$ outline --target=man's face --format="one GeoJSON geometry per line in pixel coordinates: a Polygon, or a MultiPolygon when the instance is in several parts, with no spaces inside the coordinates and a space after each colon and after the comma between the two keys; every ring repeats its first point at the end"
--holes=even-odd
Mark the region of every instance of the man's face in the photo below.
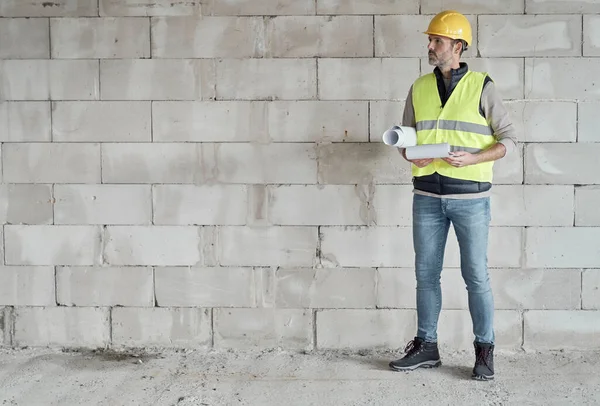
{"type": "Polygon", "coordinates": [[[442,67],[451,64],[453,56],[453,50],[452,39],[445,37],[432,35],[428,37],[429,41],[428,50],[428,56],[429,64],[433,66],[442,67]]]}

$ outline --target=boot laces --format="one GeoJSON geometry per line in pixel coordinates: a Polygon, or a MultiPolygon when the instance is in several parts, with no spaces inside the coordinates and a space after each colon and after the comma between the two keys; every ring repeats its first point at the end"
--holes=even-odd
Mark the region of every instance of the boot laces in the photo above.
{"type": "Polygon", "coordinates": [[[485,347],[481,347],[477,349],[476,365],[484,365],[489,368],[490,368],[489,364],[488,363],[489,357],[492,350],[491,348],[485,347]]]}
{"type": "Polygon", "coordinates": [[[418,342],[415,340],[411,340],[406,346],[404,350],[404,352],[408,355],[406,356],[411,356],[417,353],[419,353],[422,348],[423,347],[422,342],[418,342]]]}

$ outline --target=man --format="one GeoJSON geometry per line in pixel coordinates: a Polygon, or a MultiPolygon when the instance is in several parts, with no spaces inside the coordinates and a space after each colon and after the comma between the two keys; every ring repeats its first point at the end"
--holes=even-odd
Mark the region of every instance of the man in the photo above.
{"type": "MultiPolygon", "coordinates": [[[[461,54],[472,44],[471,26],[465,16],[455,11],[445,11],[432,18],[427,31],[429,64],[435,67],[433,72],[417,79],[408,93],[402,125],[416,128],[418,144],[450,143],[452,152],[449,157],[441,159],[416,159],[411,161],[414,191],[413,200],[413,235],[417,289],[417,306],[418,328],[417,335],[405,348],[406,356],[389,363],[393,370],[411,370],[421,367],[435,367],[441,365],[437,344],[437,325],[442,305],[440,278],[449,226],[453,225],[460,249],[461,272],[468,292],[468,302],[473,328],[476,359],[471,378],[490,381],[494,377],[493,354],[495,339],[493,324],[494,307],[487,266],[487,254],[490,213],[490,196],[493,162],[510,153],[514,153],[516,142],[514,127],[490,77],[485,73],[470,71],[466,63],[460,61],[461,54]]],[[[404,149],[399,149],[402,156],[407,160],[404,149]]]]}

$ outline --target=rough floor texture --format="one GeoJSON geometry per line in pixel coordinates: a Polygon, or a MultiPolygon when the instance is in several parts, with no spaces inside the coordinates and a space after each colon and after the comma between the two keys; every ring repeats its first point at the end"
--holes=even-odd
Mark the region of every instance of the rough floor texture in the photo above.
{"type": "MultiPolygon", "coordinates": [[[[393,348],[415,336],[415,294],[410,167],[395,150],[381,143],[382,133],[400,121],[410,83],[433,68],[427,64],[425,30],[433,15],[449,7],[467,14],[475,39],[463,57],[471,69],[489,72],[518,129],[518,148],[495,165],[489,259],[495,301],[498,347],[505,349],[600,349],[600,179],[598,175],[600,84],[593,76],[600,68],[600,0],[0,0],[0,346],[64,346],[71,347],[160,346],[252,349],[279,346],[289,349],[393,348]]],[[[473,339],[465,287],[459,272],[459,247],[451,231],[446,252],[440,337],[455,349],[468,349],[473,339]]]]}
{"type": "Polygon", "coordinates": [[[419,370],[408,373],[389,371],[386,366],[395,353],[369,352],[359,353],[327,352],[309,353],[281,351],[246,352],[224,351],[200,351],[162,352],[154,351],[124,352],[64,352],[47,350],[0,351],[0,404],[20,406],[39,405],[138,405],[177,406],[258,405],[263,406],[300,405],[487,405],[491,406],[510,405],[596,405],[600,403],[600,352],[568,353],[562,352],[497,354],[497,379],[492,382],[477,382],[469,379],[473,358],[471,353],[455,353],[443,356],[443,366],[437,369],[419,370]]]}

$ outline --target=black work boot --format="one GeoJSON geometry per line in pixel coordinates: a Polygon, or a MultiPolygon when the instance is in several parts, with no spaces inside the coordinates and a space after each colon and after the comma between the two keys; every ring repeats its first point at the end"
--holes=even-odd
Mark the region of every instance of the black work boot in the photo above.
{"type": "Polygon", "coordinates": [[[474,368],[473,369],[472,378],[476,380],[486,381],[494,379],[494,371],[493,358],[494,344],[486,344],[474,342],[476,359],[474,368]]]}
{"type": "Polygon", "coordinates": [[[428,368],[437,367],[441,365],[441,362],[438,350],[437,343],[424,342],[421,338],[416,337],[408,343],[404,351],[407,354],[402,358],[389,363],[390,368],[397,371],[407,371],[416,369],[421,367],[428,368]]]}

